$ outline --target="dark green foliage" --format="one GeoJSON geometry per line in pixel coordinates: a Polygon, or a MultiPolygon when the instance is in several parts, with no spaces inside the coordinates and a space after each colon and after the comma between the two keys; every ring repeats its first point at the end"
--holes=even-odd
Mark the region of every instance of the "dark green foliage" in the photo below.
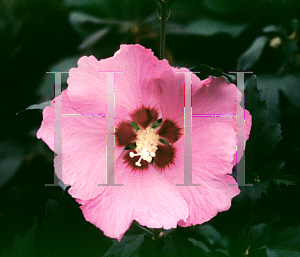
{"type": "Polygon", "coordinates": [[[76,203],[75,199],[71,198],[66,189],[59,203],[51,199],[47,200],[45,217],[40,232],[40,236],[38,239],[38,248],[41,256],[102,256],[107,250],[111,244],[111,240],[105,237],[101,231],[85,220],[79,208],[79,204],[76,203]]]}
{"type": "MultiPolygon", "coordinates": [[[[139,1],[135,0],[48,0],[2,1],[0,5],[1,104],[0,166],[0,256],[17,257],[78,256],[187,257],[263,257],[300,256],[300,232],[299,227],[300,207],[300,165],[300,101],[299,0],[247,0],[243,1],[237,0],[169,0],[170,17],[167,22],[166,57],[174,67],[193,67],[190,71],[198,71],[197,76],[201,79],[222,76],[230,83],[236,83],[235,76],[227,71],[253,71],[255,76],[246,76],[245,103],[252,116],[252,128],[245,152],[245,181],[254,186],[240,187],[241,194],[233,199],[231,209],[218,215],[205,224],[183,228],[164,230],[165,236],[153,239],[153,230],[139,225],[135,220],[120,242],[107,237],[97,228],[85,220],[76,201],[58,187],[46,187],[45,184],[53,183],[53,152],[40,140],[36,140],[36,132],[42,120],[40,111],[22,112],[26,109],[44,109],[54,97],[54,75],[44,73],[50,71],[68,72],[71,67],[76,67],[80,56],[92,54],[99,59],[110,57],[119,49],[120,44],[141,44],[153,50],[157,57],[159,52],[159,30],[160,0],[139,1]]],[[[62,90],[66,89],[68,74],[63,74],[62,79],[62,90]]],[[[162,121],[158,120],[152,127],[157,128],[162,121]]],[[[127,147],[132,150],[136,147],[134,143],[127,147]]]]}

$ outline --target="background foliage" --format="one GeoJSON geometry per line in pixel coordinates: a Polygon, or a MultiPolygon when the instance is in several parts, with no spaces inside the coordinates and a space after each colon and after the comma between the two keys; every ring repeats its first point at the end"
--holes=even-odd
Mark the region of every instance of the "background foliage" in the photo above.
{"type": "MultiPolygon", "coordinates": [[[[110,0],[0,0],[0,7],[1,105],[0,163],[0,256],[179,256],[269,256],[300,256],[300,189],[299,185],[300,133],[300,75],[299,34],[300,8],[298,0],[197,0],[170,0],[169,6],[171,11],[167,26],[166,57],[173,66],[197,67],[202,71],[201,78],[224,75],[234,83],[235,77],[225,75],[229,71],[253,71],[257,76],[247,75],[245,99],[246,107],[253,116],[253,126],[246,150],[246,183],[254,183],[254,187],[241,187],[241,194],[233,199],[231,209],[218,215],[203,225],[166,231],[164,237],[152,240],[152,232],[134,222],[120,243],[104,236],[102,232],[84,220],[77,203],[59,187],[44,187],[53,182],[53,154],[41,140],[34,137],[42,119],[41,111],[35,110],[15,114],[33,104],[51,100],[54,95],[53,86],[54,78],[45,71],[66,71],[75,66],[79,56],[93,54],[99,59],[112,56],[121,43],[138,43],[153,49],[157,57],[159,52],[159,5],[152,0],[110,0]]],[[[68,77],[63,77],[64,87],[68,77]]]]}

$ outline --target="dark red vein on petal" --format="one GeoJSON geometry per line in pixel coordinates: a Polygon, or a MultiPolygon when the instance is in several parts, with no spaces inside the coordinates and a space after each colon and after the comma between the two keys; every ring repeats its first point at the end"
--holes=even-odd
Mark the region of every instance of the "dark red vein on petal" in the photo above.
{"type": "Polygon", "coordinates": [[[126,146],[130,143],[136,140],[136,134],[130,122],[124,121],[122,121],[117,125],[115,133],[116,141],[116,142],[119,147],[126,146]]]}
{"type": "Polygon", "coordinates": [[[158,119],[158,112],[156,108],[145,107],[143,104],[142,107],[139,108],[130,114],[130,117],[133,119],[131,120],[135,122],[139,125],[144,129],[145,129],[152,123],[158,119]]]}
{"type": "Polygon", "coordinates": [[[158,135],[159,133],[159,136],[165,139],[170,143],[175,143],[182,135],[182,128],[181,128],[174,122],[168,119],[165,119],[157,132],[158,135]]]}
{"type": "Polygon", "coordinates": [[[155,151],[155,156],[153,160],[153,161],[157,168],[161,170],[161,171],[170,166],[174,164],[174,161],[176,157],[176,149],[171,145],[158,145],[158,148],[156,152],[155,151]]]}

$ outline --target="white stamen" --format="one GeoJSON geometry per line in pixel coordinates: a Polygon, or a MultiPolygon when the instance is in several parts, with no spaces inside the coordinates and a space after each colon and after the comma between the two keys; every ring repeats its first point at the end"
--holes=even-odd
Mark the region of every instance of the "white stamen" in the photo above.
{"type": "Polygon", "coordinates": [[[134,156],[138,156],[138,154],[134,154],[134,152],[130,152],[129,154],[132,159],[134,156]]]}
{"type": "Polygon", "coordinates": [[[142,166],[141,165],[140,161],[142,160],[142,155],[136,163],[134,163],[138,166],[142,166]]]}
{"type": "Polygon", "coordinates": [[[140,163],[142,159],[148,161],[146,162],[151,162],[153,157],[155,157],[155,153],[158,148],[157,147],[158,143],[159,135],[155,133],[155,131],[153,128],[147,127],[146,130],[138,130],[137,133],[137,139],[136,144],[137,146],[135,150],[138,153],[130,152],[129,155],[132,158],[136,156],[140,156],[139,160],[135,163],[137,166],[141,166],[141,163],[140,163]]]}

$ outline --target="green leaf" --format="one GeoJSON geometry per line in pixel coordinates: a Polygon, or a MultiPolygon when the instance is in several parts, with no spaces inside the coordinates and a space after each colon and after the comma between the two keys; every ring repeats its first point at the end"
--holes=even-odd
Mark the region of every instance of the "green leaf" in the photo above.
{"type": "Polygon", "coordinates": [[[225,248],[228,248],[229,244],[225,241],[228,241],[226,237],[221,235],[212,225],[208,224],[204,224],[196,226],[195,225],[196,236],[197,234],[196,238],[188,238],[188,241],[192,242],[194,246],[195,246],[201,249],[205,254],[204,256],[214,256],[218,257],[229,256],[228,252],[225,248]],[[220,248],[220,247],[224,247],[224,248],[220,248]]]}
{"type": "MultiPolygon", "coordinates": [[[[262,223],[251,227],[249,237],[250,246],[249,251],[249,256],[253,257],[260,256],[273,257],[300,256],[300,224],[298,223],[279,232],[272,224],[272,220],[269,224],[262,223]]],[[[239,238],[244,238],[243,233],[239,238]]],[[[236,243],[242,243],[242,239],[236,243]]],[[[246,229],[245,228],[243,232],[244,234],[246,229]]]]}
{"type": "Polygon", "coordinates": [[[204,224],[197,226],[197,234],[202,236],[205,237],[209,244],[212,246],[220,242],[222,238],[221,234],[211,225],[209,224],[204,224]]]}
{"type": "Polygon", "coordinates": [[[200,64],[191,68],[190,71],[195,72],[201,72],[195,74],[202,80],[206,79],[207,78],[211,75],[214,77],[224,77],[228,83],[233,83],[236,79],[234,75],[226,74],[228,73],[223,72],[223,70],[219,68],[213,68],[209,66],[204,64],[200,64]]]}
{"type": "Polygon", "coordinates": [[[278,174],[280,174],[284,172],[280,172],[284,166],[285,162],[284,161],[280,161],[272,159],[271,161],[264,165],[259,173],[261,174],[259,179],[266,180],[276,178],[278,174]]]}
{"type": "Polygon", "coordinates": [[[24,110],[21,111],[15,114],[17,115],[22,112],[27,110],[31,110],[36,109],[43,110],[48,106],[50,106],[52,101],[50,100],[51,101],[47,101],[39,104],[35,104],[31,105],[24,110]]]}
{"type": "Polygon", "coordinates": [[[279,34],[286,35],[286,31],[285,30],[282,26],[269,25],[267,26],[262,29],[264,33],[268,33],[279,34]]]}
{"type": "Polygon", "coordinates": [[[297,251],[290,250],[284,249],[267,249],[267,257],[288,257],[286,256],[291,257],[299,257],[300,255],[300,253],[297,251]]]}
{"type": "Polygon", "coordinates": [[[120,242],[116,240],[115,239],[112,245],[109,249],[103,256],[104,257],[112,256],[117,257],[129,257],[140,247],[144,240],[144,235],[134,235],[130,236],[123,236],[120,242]]]}
{"type": "Polygon", "coordinates": [[[209,11],[218,13],[219,14],[231,14],[235,12],[240,12],[244,10],[247,2],[234,0],[226,0],[228,1],[218,0],[213,1],[209,0],[203,0],[203,3],[204,7],[208,9],[209,11]]]}
{"type": "Polygon", "coordinates": [[[249,139],[247,142],[246,151],[246,161],[256,165],[255,169],[258,170],[266,163],[279,142],[282,138],[281,133],[281,128],[280,124],[276,123],[269,124],[268,119],[268,112],[266,102],[261,100],[260,92],[257,88],[256,81],[256,76],[254,75],[246,82],[245,99],[245,106],[252,116],[252,125],[250,134],[249,139]]]}
{"type": "Polygon", "coordinates": [[[260,75],[257,79],[258,83],[257,87],[261,92],[262,99],[266,100],[266,104],[268,109],[270,122],[279,122],[280,115],[279,100],[279,96],[280,92],[284,93],[291,103],[296,106],[300,107],[300,101],[299,103],[300,95],[300,72],[291,74],[287,74],[283,76],[265,75],[260,75]]]}
{"type": "Polygon", "coordinates": [[[83,10],[89,12],[95,13],[106,16],[111,16],[111,11],[108,5],[109,5],[108,1],[100,0],[75,0],[77,1],[69,0],[64,0],[63,5],[68,8],[73,9],[78,9],[83,10]]]}
{"type": "Polygon", "coordinates": [[[211,18],[212,17],[203,17],[196,21],[194,21],[187,25],[185,29],[187,33],[197,35],[206,36],[210,36],[218,34],[228,34],[233,37],[236,37],[240,35],[248,25],[246,24],[234,23],[230,23],[223,21],[211,18]]]}
{"type": "Polygon", "coordinates": [[[299,184],[299,179],[294,177],[294,176],[287,174],[284,172],[278,172],[274,178],[272,180],[277,186],[281,186],[279,185],[282,184],[286,185],[286,186],[299,184]]]}
{"type": "Polygon", "coordinates": [[[271,124],[265,124],[264,128],[262,130],[260,138],[260,146],[261,144],[260,150],[260,154],[263,154],[264,152],[264,156],[265,158],[269,158],[279,142],[282,138],[281,133],[282,133],[281,126],[279,123],[275,123],[271,124]]]}
{"type": "Polygon", "coordinates": [[[299,257],[300,255],[300,223],[296,224],[296,225],[289,227],[282,231],[276,234],[270,241],[267,245],[266,251],[268,257],[285,257],[289,256],[294,257],[299,257]]]}
{"type": "Polygon", "coordinates": [[[153,233],[151,237],[152,238],[146,237],[145,238],[145,239],[141,246],[141,247],[138,248],[139,253],[141,257],[157,257],[156,248],[156,242],[153,240],[152,239],[153,233]]]}
{"type": "Polygon", "coordinates": [[[13,178],[13,177],[17,172],[22,163],[24,156],[23,157],[24,151],[24,150],[16,141],[12,140],[6,140],[0,143],[0,187],[4,185],[11,179],[13,178]]]}
{"type": "Polygon", "coordinates": [[[140,127],[139,126],[136,122],[132,121],[131,122],[132,126],[135,131],[141,130],[140,129],[140,127]]]}
{"type": "Polygon", "coordinates": [[[188,241],[192,242],[194,246],[196,246],[200,248],[205,252],[206,252],[206,253],[211,251],[206,245],[206,244],[200,241],[193,238],[188,238],[188,241]]]}
{"type": "MultiPolygon", "coordinates": [[[[271,178],[266,174],[270,173],[270,169],[275,168],[274,165],[267,168],[268,163],[272,161],[272,155],[278,144],[282,138],[281,133],[281,125],[277,123],[271,124],[267,122],[264,123],[261,129],[261,131],[255,130],[255,120],[256,118],[254,113],[253,116],[253,126],[250,134],[249,141],[247,144],[248,150],[246,150],[246,160],[248,164],[252,165],[252,169],[254,174],[259,174],[260,177],[264,179],[271,178]]],[[[279,171],[282,167],[279,169],[274,169],[274,171],[279,171]]]]}
{"type": "MultiPolygon", "coordinates": [[[[285,162],[285,171],[297,177],[297,171],[299,155],[297,152],[300,140],[298,130],[300,123],[300,100],[300,73],[298,72],[292,74],[288,74],[283,76],[265,75],[260,75],[258,78],[258,84],[257,86],[261,93],[261,99],[265,100],[267,108],[267,116],[261,116],[268,120],[269,125],[280,122],[283,132],[283,138],[276,148],[276,154],[277,158],[282,158],[285,162]]],[[[246,92],[246,106],[247,108],[248,95],[246,92]]],[[[253,125],[253,129],[255,130],[255,126],[253,125]]],[[[286,181],[288,185],[290,181],[286,181]]],[[[247,153],[246,158],[247,160],[247,153]]]]}
{"type": "Polygon", "coordinates": [[[255,181],[251,181],[251,183],[254,185],[252,186],[241,187],[240,189],[244,191],[251,200],[253,201],[261,197],[263,193],[267,195],[268,184],[266,183],[259,182],[255,181]]]}
{"type": "MultiPolygon", "coordinates": [[[[270,183],[272,180],[275,184],[279,185],[280,181],[280,177],[284,176],[285,173],[281,171],[284,166],[285,162],[276,160],[272,160],[267,163],[255,174],[253,178],[256,181],[250,182],[254,184],[253,185],[253,186],[245,188],[246,193],[252,201],[256,199],[260,198],[263,193],[267,196],[267,192],[270,188],[270,183]]],[[[290,184],[295,184],[290,180],[286,180],[282,179],[282,183],[287,185],[290,184]]]]}
{"type": "Polygon", "coordinates": [[[172,239],[176,247],[177,252],[178,256],[185,256],[196,257],[203,256],[203,251],[200,247],[196,246],[189,240],[187,238],[186,234],[180,234],[180,231],[178,231],[178,227],[175,233],[177,234],[173,234],[172,239]]]}
{"type": "Polygon", "coordinates": [[[96,45],[96,44],[100,42],[100,40],[101,40],[107,36],[111,29],[110,27],[105,27],[98,30],[87,37],[79,46],[79,50],[83,51],[87,49],[91,48],[96,45]]]}
{"type": "MultiPolygon", "coordinates": [[[[248,254],[247,256],[252,257],[266,257],[265,251],[266,245],[270,240],[270,239],[274,233],[274,231],[268,224],[264,223],[259,223],[261,224],[251,226],[249,233],[248,244],[248,254]]],[[[245,227],[242,232],[237,238],[237,239],[234,244],[235,245],[233,251],[234,249],[235,255],[233,256],[246,256],[245,251],[244,246],[245,242],[246,230],[247,227],[245,227]]]]}
{"type": "Polygon", "coordinates": [[[179,256],[174,242],[172,239],[173,238],[168,237],[164,239],[166,240],[165,241],[164,246],[163,246],[161,255],[164,257],[177,257],[179,256]]]}
{"type": "Polygon", "coordinates": [[[111,239],[104,236],[101,230],[85,220],[77,202],[68,193],[68,187],[64,192],[59,203],[51,199],[47,201],[46,210],[46,218],[43,223],[41,231],[41,236],[39,239],[39,249],[41,249],[43,257],[54,256],[60,257],[71,256],[102,256],[111,245],[111,239]]]}
{"type": "Polygon", "coordinates": [[[229,257],[229,255],[228,251],[222,249],[219,249],[215,250],[211,252],[205,254],[204,256],[209,257],[229,257]]]}
{"type": "Polygon", "coordinates": [[[30,105],[30,106],[26,108],[26,110],[33,109],[38,109],[42,110],[46,108],[48,106],[50,106],[52,101],[48,101],[38,104],[30,105]]]}
{"type": "Polygon", "coordinates": [[[132,142],[134,143],[129,143],[125,148],[124,150],[132,150],[136,148],[136,142],[132,142]]]}
{"type": "Polygon", "coordinates": [[[246,182],[254,185],[251,187],[246,187],[240,188],[253,200],[261,197],[262,193],[266,193],[269,188],[271,180],[275,178],[281,169],[283,168],[284,162],[273,158],[274,151],[282,138],[281,133],[281,125],[277,123],[270,123],[267,119],[269,114],[266,103],[261,96],[261,94],[257,87],[256,80],[256,76],[252,76],[246,83],[245,98],[246,99],[245,104],[246,108],[252,116],[252,126],[249,138],[246,145],[245,155],[246,157],[246,182]]]}
{"type": "Polygon", "coordinates": [[[151,128],[155,129],[161,125],[162,123],[162,119],[160,119],[156,121],[151,124],[151,128]]]}
{"type": "Polygon", "coordinates": [[[105,19],[86,13],[79,11],[74,11],[70,13],[69,18],[70,23],[75,30],[83,37],[86,38],[85,41],[90,40],[92,40],[85,37],[97,37],[94,35],[96,35],[100,38],[104,36],[110,29],[114,25],[125,27],[127,24],[126,29],[130,28],[131,23],[130,22],[126,22],[110,19],[105,19]]]}
{"type": "Polygon", "coordinates": [[[37,217],[35,217],[33,224],[29,230],[28,230],[24,236],[22,236],[19,234],[16,235],[13,242],[12,246],[10,250],[5,250],[3,256],[8,257],[33,257],[38,256],[37,245],[36,247],[37,227],[37,217]]]}
{"type": "Polygon", "coordinates": [[[268,114],[266,103],[262,98],[261,96],[261,92],[258,87],[257,82],[257,77],[256,75],[252,75],[250,79],[246,82],[245,89],[245,106],[247,110],[249,110],[250,114],[253,116],[252,123],[251,134],[255,133],[257,137],[258,134],[259,135],[266,121],[268,114]]]}
{"type": "Polygon", "coordinates": [[[160,138],[159,141],[161,143],[165,145],[171,145],[164,139],[160,138]]]}
{"type": "Polygon", "coordinates": [[[256,38],[250,47],[238,58],[237,69],[239,71],[248,71],[259,59],[268,40],[268,37],[264,36],[259,36],[261,37],[256,38]]]}
{"type": "Polygon", "coordinates": [[[113,0],[109,1],[103,0],[65,0],[64,3],[65,6],[73,10],[80,10],[87,13],[104,18],[112,18],[120,20],[135,20],[139,17],[146,17],[155,10],[155,5],[150,1],[145,1],[125,0],[127,1],[119,0],[113,0]]]}
{"type": "MultiPolygon", "coordinates": [[[[248,245],[249,257],[266,257],[266,246],[270,241],[271,239],[278,231],[274,223],[274,219],[266,223],[261,223],[257,225],[252,225],[249,232],[248,237],[248,245]]],[[[235,245],[234,250],[237,255],[235,256],[241,256],[241,252],[245,251],[244,247],[247,228],[248,227],[245,227],[242,232],[237,238],[234,245],[235,245]]]]}

